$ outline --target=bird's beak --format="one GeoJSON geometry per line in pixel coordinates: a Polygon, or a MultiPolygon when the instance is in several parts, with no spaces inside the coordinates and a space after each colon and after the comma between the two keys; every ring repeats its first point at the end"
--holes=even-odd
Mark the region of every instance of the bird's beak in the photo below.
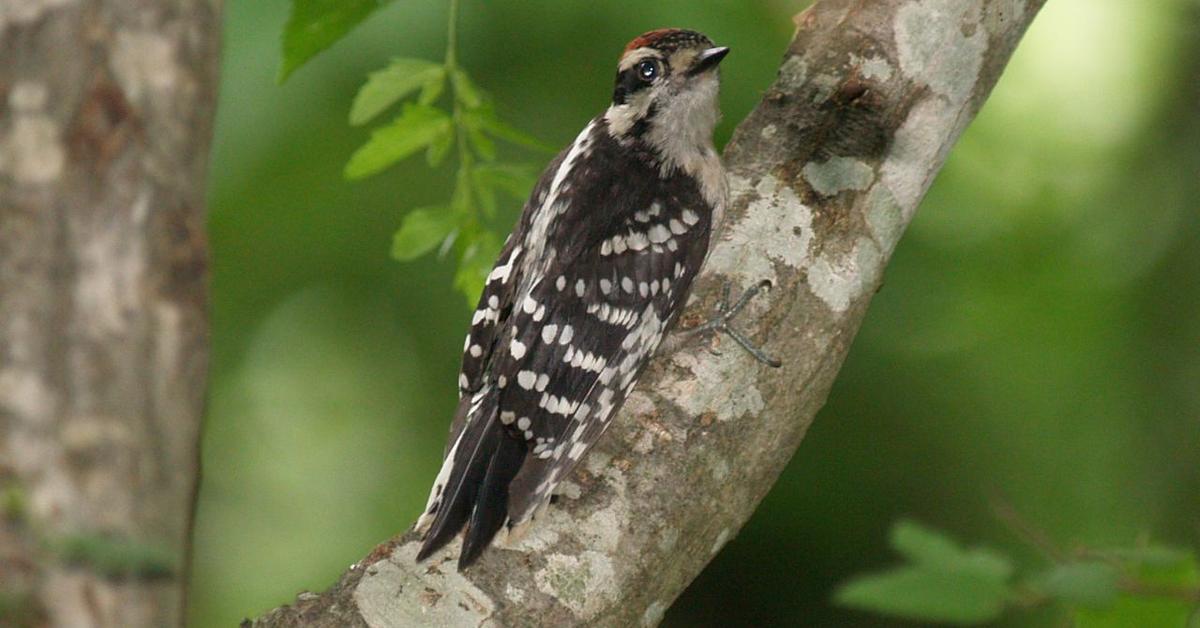
{"type": "Polygon", "coordinates": [[[730,49],[727,47],[714,47],[702,51],[697,57],[689,73],[692,75],[697,75],[717,66],[720,62],[728,53],[730,49]]]}

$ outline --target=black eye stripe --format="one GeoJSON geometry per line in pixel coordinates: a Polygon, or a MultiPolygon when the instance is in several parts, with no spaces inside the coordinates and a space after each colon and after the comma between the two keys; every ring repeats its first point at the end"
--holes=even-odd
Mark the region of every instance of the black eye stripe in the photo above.
{"type": "Polygon", "coordinates": [[[632,95],[648,85],[638,77],[635,72],[628,71],[619,72],[616,79],[613,97],[613,103],[618,105],[625,104],[632,95]]]}
{"type": "MultiPolygon", "coordinates": [[[[618,72],[613,97],[613,104],[625,104],[632,95],[653,84],[642,76],[641,69],[641,61],[626,70],[618,72]]],[[[662,62],[655,60],[657,64],[657,77],[666,77],[669,73],[667,66],[662,62]]]]}

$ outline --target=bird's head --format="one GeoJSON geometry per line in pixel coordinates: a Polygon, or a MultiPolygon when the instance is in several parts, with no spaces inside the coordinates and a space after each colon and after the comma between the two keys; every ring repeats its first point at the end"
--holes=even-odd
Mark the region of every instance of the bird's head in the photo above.
{"type": "Polygon", "coordinates": [[[619,62],[612,102],[605,115],[610,133],[621,142],[643,142],[667,160],[682,163],[690,154],[711,149],[711,134],[719,118],[717,66],[730,49],[717,46],[706,36],[694,31],[678,29],[659,29],[642,34],[627,45],[619,62]]]}

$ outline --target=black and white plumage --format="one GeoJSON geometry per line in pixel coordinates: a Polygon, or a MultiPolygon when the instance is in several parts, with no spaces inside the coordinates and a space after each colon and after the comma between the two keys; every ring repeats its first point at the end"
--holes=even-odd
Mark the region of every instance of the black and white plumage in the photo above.
{"type": "Polygon", "coordinates": [[[655,350],[675,322],[707,254],[711,236],[726,203],[726,179],[710,136],[719,116],[717,65],[727,51],[694,31],[664,29],[643,34],[628,45],[620,61],[612,105],[590,123],[544,172],[487,280],[464,347],[459,403],[444,462],[417,528],[426,532],[419,560],[441,547],[467,527],[458,567],[471,564],[502,528],[510,530],[529,522],[607,428],[655,350]]]}

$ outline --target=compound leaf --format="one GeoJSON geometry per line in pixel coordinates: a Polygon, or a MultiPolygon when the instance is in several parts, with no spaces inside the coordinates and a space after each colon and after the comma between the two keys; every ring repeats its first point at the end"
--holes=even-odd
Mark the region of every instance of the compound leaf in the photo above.
{"type": "Polygon", "coordinates": [[[344,170],[347,179],[358,179],[374,174],[432,144],[451,132],[451,119],[445,112],[430,106],[408,103],[399,117],[389,124],[374,130],[369,140],[352,155],[344,170]]]}
{"type": "Polygon", "coordinates": [[[354,98],[349,117],[350,125],[360,125],[368,121],[401,99],[431,83],[442,83],[445,78],[444,66],[420,59],[399,58],[393,60],[386,68],[371,73],[367,81],[354,98]]]}
{"type": "Polygon", "coordinates": [[[425,254],[434,249],[452,233],[457,225],[456,216],[445,206],[434,206],[412,210],[405,217],[401,227],[393,236],[392,257],[400,261],[409,261],[425,254]]]}
{"type": "Polygon", "coordinates": [[[283,32],[282,51],[282,61],[278,77],[280,83],[284,82],[296,69],[343,37],[373,12],[388,4],[392,0],[292,0],[291,14],[283,32]]]}

